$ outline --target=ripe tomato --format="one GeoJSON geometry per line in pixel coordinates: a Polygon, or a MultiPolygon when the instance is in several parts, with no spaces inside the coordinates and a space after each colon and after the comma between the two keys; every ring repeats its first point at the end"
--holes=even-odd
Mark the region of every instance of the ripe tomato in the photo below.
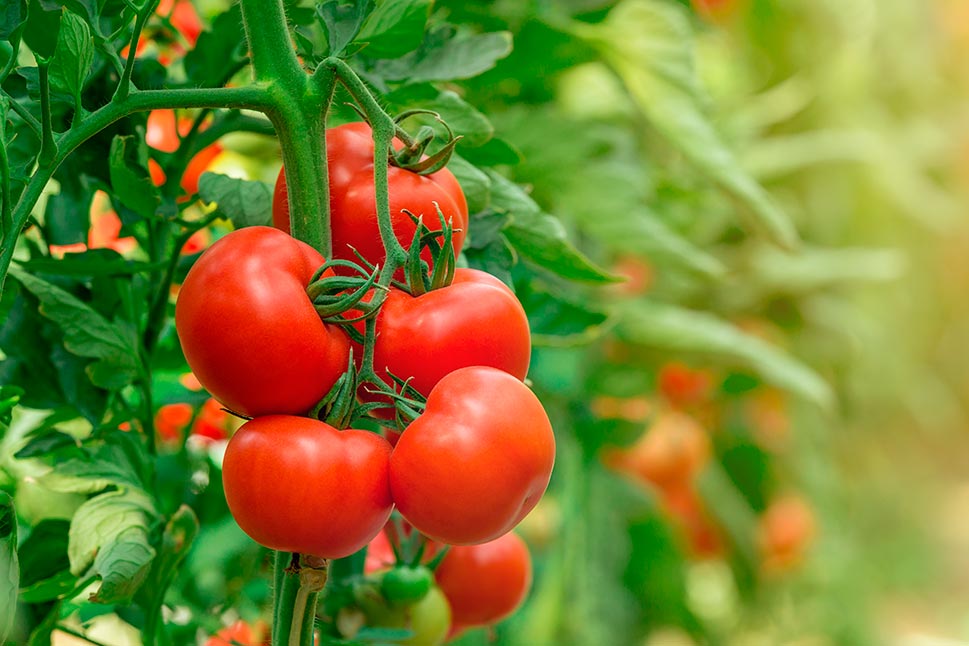
{"type": "MultiPolygon", "coordinates": [[[[383,264],[385,256],[377,223],[373,171],[374,150],[370,126],[364,123],[352,123],[328,130],[326,136],[329,172],[332,244],[334,258],[357,260],[352,247],[374,264],[383,264]]],[[[408,210],[416,216],[423,216],[424,224],[433,232],[441,229],[435,203],[439,206],[446,219],[450,219],[455,230],[452,240],[456,255],[461,250],[468,224],[467,204],[460,186],[451,172],[445,168],[426,177],[391,165],[388,169],[391,220],[395,234],[406,250],[410,245],[417,226],[402,210],[408,210]]],[[[273,204],[274,227],[290,232],[290,220],[285,173],[282,168],[276,183],[273,204]]],[[[430,260],[429,253],[424,260],[430,260]]]]}
{"type": "Polygon", "coordinates": [[[659,390],[673,407],[681,409],[695,406],[704,402],[709,398],[712,387],[712,378],[710,372],[706,370],[694,369],[680,362],[670,362],[663,365],[658,372],[657,378],[659,390]]]}
{"type": "Polygon", "coordinates": [[[802,560],[805,552],[816,532],[816,525],[814,513],[808,503],[799,496],[788,494],[771,502],[759,521],[757,537],[765,571],[774,573],[792,569],[802,560]]]}
{"type": "Polygon", "coordinates": [[[455,545],[484,543],[510,531],[536,504],[546,489],[554,463],[555,441],[550,422],[537,397],[518,379],[495,368],[475,366],[458,370],[444,377],[430,392],[425,412],[404,431],[395,448],[391,460],[391,485],[395,501],[402,515],[419,531],[436,540],[455,545]]]}
{"type": "MultiPolygon", "coordinates": [[[[170,109],[158,109],[150,112],[147,120],[146,141],[150,148],[164,152],[172,153],[178,149],[180,142],[179,135],[187,135],[191,127],[191,120],[185,119],[176,122],[175,111],[170,109]]],[[[198,152],[188,163],[180,181],[180,186],[186,195],[198,193],[198,181],[201,174],[206,171],[215,158],[222,152],[221,144],[215,143],[198,152]]],[[[152,181],[157,187],[165,183],[167,177],[160,165],[153,159],[149,159],[149,169],[152,181]]]]}
{"type": "MultiPolygon", "coordinates": [[[[377,335],[374,351],[374,365],[377,370],[387,370],[402,379],[413,378],[410,385],[426,396],[444,376],[461,368],[472,366],[488,366],[502,370],[523,381],[527,373],[531,348],[528,321],[523,309],[513,292],[498,279],[484,272],[472,269],[457,269],[452,285],[414,297],[401,290],[392,289],[381,309],[376,323],[377,335]]],[[[388,375],[383,374],[388,383],[393,383],[388,375]]]]}
{"type": "Polygon", "coordinates": [[[685,538],[689,554],[698,558],[714,558],[723,554],[725,547],[719,530],[707,511],[703,501],[692,484],[683,482],[662,491],[661,498],[662,508],[685,538]]]}
{"type": "Polygon", "coordinates": [[[691,417],[682,413],[670,411],[661,414],[640,439],[628,448],[607,450],[602,457],[608,466],[664,490],[688,482],[706,465],[710,455],[710,440],[705,430],[691,417]]]}
{"type": "Polygon", "coordinates": [[[392,447],[376,433],[359,430],[339,431],[328,424],[309,418],[269,414],[246,422],[231,439],[226,449],[223,465],[223,481],[227,503],[237,523],[255,541],[272,549],[309,554],[324,558],[341,558],[356,552],[376,536],[389,517],[393,507],[388,480],[388,462],[392,447]]]}
{"type": "Polygon", "coordinates": [[[464,627],[485,625],[498,622],[513,613],[522,603],[530,588],[532,577],[531,557],[523,539],[511,532],[492,541],[478,545],[452,547],[442,561],[435,573],[435,578],[451,607],[453,623],[464,627]]]}
{"type": "Polygon", "coordinates": [[[109,248],[123,255],[132,251],[139,245],[134,237],[119,237],[122,227],[122,223],[118,215],[111,207],[110,199],[104,191],[96,191],[93,196],[89,212],[90,224],[87,243],[77,243],[65,245],[50,245],[49,250],[52,256],[61,257],[66,253],[79,253],[88,249],[109,248]]]}
{"type": "Polygon", "coordinates": [[[207,441],[217,441],[226,439],[234,418],[225,411],[217,400],[210,398],[202,405],[201,410],[192,426],[192,436],[207,441]]]}
{"type": "Polygon", "coordinates": [[[349,339],[339,328],[323,324],[304,290],[324,259],[308,245],[270,227],[250,227],[231,232],[207,249],[191,268],[179,293],[175,314],[176,327],[186,359],[201,384],[229,409],[250,416],[278,413],[305,414],[327,393],[346,368],[349,358],[349,339]]]}
{"type": "Polygon", "coordinates": [[[192,406],[187,403],[180,402],[161,406],[155,416],[154,421],[157,434],[163,442],[175,443],[180,441],[185,429],[191,421],[193,414],[192,406]]]}

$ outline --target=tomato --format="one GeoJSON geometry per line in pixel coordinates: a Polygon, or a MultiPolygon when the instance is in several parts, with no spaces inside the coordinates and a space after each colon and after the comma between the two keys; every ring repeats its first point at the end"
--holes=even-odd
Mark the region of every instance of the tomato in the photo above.
{"type": "MultiPolygon", "coordinates": [[[[370,127],[364,123],[352,123],[327,130],[326,138],[329,172],[332,244],[334,257],[357,261],[352,247],[374,264],[383,264],[385,256],[377,223],[373,171],[374,146],[370,127]]],[[[441,226],[435,203],[439,206],[446,219],[450,219],[455,230],[452,240],[456,255],[460,251],[467,231],[468,211],[465,197],[455,177],[447,168],[426,176],[391,165],[388,169],[391,220],[395,234],[405,249],[409,248],[416,229],[415,223],[402,211],[407,210],[417,216],[423,215],[424,224],[432,231],[440,230],[441,226]]],[[[290,232],[290,217],[286,187],[285,169],[281,169],[275,188],[273,204],[273,219],[275,227],[290,232]]],[[[425,260],[430,260],[429,254],[424,255],[425,260]]]]}
{"type": "Polygon", "coordinates": [[[248,227],[229,233],[206,250],[191,268],[178,295],[175,317],[176,327],[185,356],[198,381],[227,408],[250,417],[274,413],[305,414],[326,394],[346,369],[349,358],[349,338],[337,327],[323,324],[304,290],[315,272],[324,262],[320,254],[307,245],[271,227],[248,227]]]}
{"type": "Polygon", "coordinates": [[[193,5],[191,0],[161,0],[156,10],[156,14],[169,17],[171,23],[185,39],[191,48],[195,45],[202,30],[202,23],[193,5]]]}
{"type": "Polygon", "coordinates": [[[494,368],[477,366],[460,369],[444,377],[430,392],[424,413],[403,432],[391,457],[391,485],[395,501],[402,515],[419,531],[435,540],[456,545],[482,543],[497,538],[517,525],[541,498],[548,484],[554,462],[555,442],[551,424],[538,398],[517,378],[494,368]]]}
{"type": "Polygon", "coordinates": [[[728,19],[738,13],[742,0],[692,0],[692,4],[695,11],[706,18],[718,21],[728,19]]]}
{"type": "Polygon", "coordinates": [[[448,634],[451,615],[447,600],[441,591],[437,586],[432,586],[421,600],[413,604],[400,607],[393,607],[374,602],[366,603],[364,608],[369,624],[380,627],[397,628],[405,628],[414,632],[410,638],[394,642],[405,646],[434,646],[443,643],[448,634]]]}
{"type": "Polygon", "coordinates": [[[217,441],[226,439],[234,418],[222,408],[221,403],[210,397],[203,405],[192,426],[192,436],[209,441],[217,441]]]}
{"type": "Polygon", "coordinates": [[[710,440],[705,430],[691,417],[683,413],[670,411],[662,413],[638,441],[628,448],[607,450],[602,457],[608,466],[662,489],[689,482],[708,462],[710,454],[710,440]]]}
{"type": "MultiPolygon", "coordinates": [[[[180,136],[187,135],[191,127],[191,120],[183,119],[176,122],[175,110],[169,109],[158,109],[150,112],[147,120],[146,141],[148,146],[156,150],[169,153],[175,152],[180,146],[180,136]]],[[[215,143],[199,151],[188,163],[180,181],[180,186],[185,194],[190,195],[198,193],[198,181],[201,174],[206,171],[213,161],[222,151],[221,144],[215,143]]],[[[166,175],[157,161],[149,158],[149,170],[153,183],[158,187],[166,182],[166,175]]]]}
{"type": "Polygon", "coordinates": [[[814,513],[810,505],[799,496],[788,494],[772,501],[759,521],[757,537],[765,570],[769,572],[779,572],[791,569],[801,561],[808,546],[816,533],[816,523],[814,513]]]}
{"type": "Polygon", "coordinates": [[[465,627],[485,625],[495,623],[509,616],[520,606],[528,592],[532,579],[532,567],[530,554],[524,541],[515,533],[511,532],[492,541],[478,545],[452,547],[448,552],[435,572],[435,578],[451,607],[453,623],[465,627]]]}
{"type": "Polygon", "coordinates": [[[251,420],[243,425],[227,445],[223,465],[223,481],[227,503],[237,523],[255,541],[272,549],[310,554],[323,558],[341,558],[356,552],[376,536],[389,517],[393,506],[389,488],[388,465],[391,448],[378,434],[361,430],[340,431],[325,423],[309,418],[278,415],[269,415],[251,420]]]}
{"type": "MultiPolygon", "coordinates": [[[[531,347],[528,323],[524,310],[512,291],[498,279],[482,271],[471,269],[457,269],[452,285],[414,297],[399,289],[392,289],[382,307],[377,320],[377,336],[374,351],[374,366],[379,370],[386,370],[402,379],[412,378],[410,385],[426,396],[444,376],[461,368],[472,366],[490,366],[504,371],[521,380],[525,378],[529,364],[531,347]]],[[[392,384],[389,374],[383,373],[383,377],[392,384]]]]}
{"type": "Polygon", "coordinates": [[[704,403],[710,396],[712,388],[712,378],[709,371],[694,369],[680,362],[670,362],[663,365],[658,372],[657,378],[659,390],[673,407],[683,409],[704,403]]]}
{"type": "Polygon", "coordinates": [[[180,402],[161,406],[155,416],[154,421],[156,431],[161,441],[175,443],[180,441],[184,431],[191,421],[194,412],[191,404],[180,402]]]}
{"type": "Polygon", "coordinates": [[[205,642],[205,646],[254,646],[260,643],[261,639],[257,638],[257,632],[260,633],[263,631],[255,631],[248,623],[243,620],[237,620],[236,622],[219,630],[215,635],[211,637],[205,642]]]}
{"type": "Polygon", "coordinates": [[[433,576],[428,567],[399,565],[387,571],[380,580],[380,586],[381,592],[386,599],[392,603],[399,603],[404,604],[417,602],[429,592],[433,580],[433,576]]]}
{"type": "Polygon", "coordinates": [[[720,532],[709,515],[700,496],[692,484],[684,483],[675,485],[661,492],[661,502],[662,508],[685,538],[688,551],[692,556],[700,558],[710,558],[720,556],[725,549],[720,532]]]}
{"type": "Polygon", "coordinates": [[[102,191],[96,191],[93,196],[89,213],[90,225],[87,243],[77,243],[65,245],[51,245],[49,249],[52,256],[61,257],[66,253],[79,253],[89,249],[107,248],[125,254],[135,249],[138,244],[134,237],[119,237],[122,226],[122,222],[116,212],[112,209],[108,195],[102,191]]]}

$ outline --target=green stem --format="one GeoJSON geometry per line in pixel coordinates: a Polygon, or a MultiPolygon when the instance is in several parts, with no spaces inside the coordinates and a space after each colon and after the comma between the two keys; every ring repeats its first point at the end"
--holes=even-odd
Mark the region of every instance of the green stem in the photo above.
{"type": "Polygon", "coordinates": [[[274,563],[274,609],[271,640],[272,646],[288,646],[289,642],[293,615],[296,598],[300,587],[298,554],[277,551],[274,563]]]}
{"type": "Polygon", "coordinates": [[[17,236],[26,223],[33,208],[47,183],[63,160],[87,140],[116,121],[137,112],[163,108],[229,107],[256,109],[266,112],[273,108],[273,103],[265,87],[255,85],[237,88],[203,88],[139,91],[133,92],[123,101],[111,103],[84,118],[79,124],[59,137],[56,153],[50,163],[38,167],[21,196],[13,212],[13,228],[11,234],[4,238],[3,246],[0,250],[0,295],[2,295],[4,280],[12,258],[17,236]]]}
{"type": "Polygon", "coordinates": [[[5,123],[0,123],[0,239],[5,239],[9,235],[14,235],[13,231],[10,180],[9,160],[7,155],[6,140],[5,123]]]}
{"type": "Polygon", "coordinates": [[[9,100],[11,108],[28,126],[34,133],[38,139],[42,139],[42,127],[40,122],[31,114],[27,108],[11,97],[6,91],[0,90],[2,96],[9,100]]]}
{"type": "Polygon", "coordinates": [[[137,44],[144,26],[148,19],[153,13],[159,0],[149,0],[136,16],[135,24],[129,46],[128,55],[122,75],[112,101],[123,101],[129,94],[131,87],[131,77],[137,54],[137,44]]]}
{"type": "Polygon", "coordinates": [[[40,165],[51,165],[57,154],[57,146],[54,140],[52,125],[50,99],[49,66],[49,61],[38,58],[38,65],[42,119],[42,144],[39,159],[40,165]]]}
{"type": "Polygon", "coordinates": [[[278,84],[288,92],[298,95],[305,94],[307,78],[300,65],[291,41],[282,0],[241,0],[242,15],[256,80],[272,84],[278,84]]]}

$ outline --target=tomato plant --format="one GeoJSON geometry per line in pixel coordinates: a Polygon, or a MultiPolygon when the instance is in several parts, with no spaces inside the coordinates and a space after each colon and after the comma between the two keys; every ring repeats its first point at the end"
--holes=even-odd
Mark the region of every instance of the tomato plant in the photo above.
{"type": "Polygon", "coordinates": [[[240,527],[256,541],[272,549],[309,554],[327,559],[345,557],[360,549],[376,536],[389,517],[393,504],[390,496],[388,466],[391,449],[384,439],[369,431],[351,430],[340,431],[322,422],[300,417],[269,415],[256,418],[244,424],[228,443],[223,464],[223,482],[228,505],[240,527]]]}
{"type": "MultiPolygon", "coordinates": [[[[373,264],[384,264],[386,254],[377,227],[374,185],[374,144],[370,127],[364,123],[351,123],[326,131],[326,141],[329,164],[330,221],[334,258],[357,260],[354,250],[373,264]]],[[[455,229],[452,244],[456,252],[460,251],[467,231],[468,207],[461,187],[451,172],[445,168],[425,176],[397,166],[388,167],[389,205],[393,231],[402,247],[409,248],[417,227],[406,211],[421,219],[431,231],[441,231],[438,208],[455,229]]],[[[273,200],[273,219],[275,227],[290,232],[290,211],[285,172],[283,167],[276,182],[273,200]]],[[[425,260],[430,260],[429,253],[425,252],[425,260]]]]}
{"type": "Polygon", "coordinates": [[[436,540],[451,544],[471,544],[489,541],[509,531],[535,506],[548,485],[555,456],[555,440],[549,420],[538,399],[522,382],[507,373],[488,367],[469,367],[448,374],[430,391],[425,412],[402,433],[391,458],[390,477],[395,503],[403,516],[419,531],[436,540]]]}
{"type": "Polygon", "coordinates": [[[510,532],[494,540],[477,545],[451,547],[435,573],[435,578],[451,608],[452,625],[458,629],[495,623],[512,614],[523,601],[529,590],[532,580],[532,566],[530,554],[523,540],[514,533],[510,532]]]}
{"type": "Polygon", "coordinates": [[[323,397],[346,368],[349,356],[349,340],[341,330],[322,323],[305,291],[316,269],[324,262],[315,250],[283,233],[267,227],[249,227],[226,236],[209,248],[192,268],[181,287],[175,318],[182,349],[195,375],[204,387],[230,409],[247,416],[275,413],[306,413],[323,397]]]}

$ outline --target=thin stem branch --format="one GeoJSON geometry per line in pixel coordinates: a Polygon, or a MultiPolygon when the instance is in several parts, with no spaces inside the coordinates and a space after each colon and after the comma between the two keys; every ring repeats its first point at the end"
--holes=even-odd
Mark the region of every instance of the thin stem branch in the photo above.
{"type": "Polygon", "coordinates": [[[137,44],[144,26],[147,21],[154,11],[159,0],[149,0],[136,15],[135,25],[133,31],[130,42],[128,55],[122,75],[112,101],[123,101],[129,94],[131,87],[131,78],[133,69],[137,55],[137,44]]]}
{"type": "Polygon", "coordinates": [[[17,235],[26,223],[33,208],[47,183],[65,158],[91,137],[116,121],[137,112],[163,108],[232,107],[253,109],[269,112],[274,109],[275,103],[264,86],[252,85],[238,88],[197,88],[137,91],[132,93],[123,101],[110,103],[84,118],[78,125],[59,137],[56,152],[51,162],[36,169],[13,211],[13,231],[4,239],[0,255],[0,295],[2,295],[4,279],[12,259],[17,235]]]}
{"type": "Polygon", "coordinates": [[[30,113],[28,109],[10,96],[6,91],[0,90],[3,96],[9,100],[11,105],[11,109],[27,124],[36,135],[38,139],[42,139],[42,127],[40,122],[30,113]]]}
{"type": "Polygon", "coordinates": [[[49,60],[38,59],[38,65],[40,92],[42,119],[41,148],[38,161],[42,165],[48,165],[52,163],[57,153],[57,146],[53,135],[50,100],[49,65],[49,60]]]}

